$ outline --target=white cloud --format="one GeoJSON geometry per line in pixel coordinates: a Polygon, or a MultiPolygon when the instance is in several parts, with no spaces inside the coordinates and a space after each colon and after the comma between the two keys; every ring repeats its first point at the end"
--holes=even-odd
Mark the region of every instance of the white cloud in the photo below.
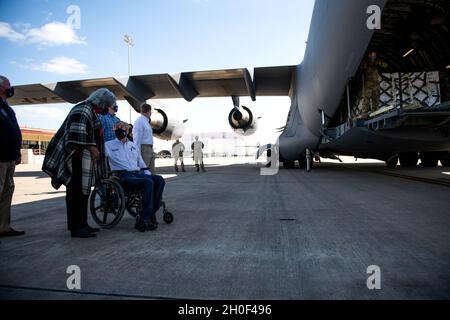
{"type": "Polygon", "coordinates": [[[10,63],[20,66],[22,68],[35,71],[40,71],[59,74],[61,75],[84,74],[88,73],[88,66],[75,59],[66,57],[65,56],[61,56],[52,59],[46,62],[39,64],[31,63],[23,64],[19,64],[14,61],[10,63]]]}
{"type": "Polygon", "coordinates": [[[26,39],[25,35],[22,34],[15,31],[11,26],[11,25],[5,22],[0,22],[0,38],[5,38],[9,40],[14,42],[24,40],[26,39]]]}
{"type": "Polygon", "coordinates": [[[64,23],[58,22],[53,22],[46,24],[39,28],[34,28],[28,31],[26,35],[28,41],[32,43],[36,43],[43,46],[70,45],[73,44],[87,44],[84,39],[79,38],[71,27],[64,23]]]}
{"type": "Polygon", "coordinates": [[[75,59],[65,57],[61,56],[53,59],[48,62],[42,63],[42,71],[50,72],[55,73],[66,75],[67,74],[83,74],[87,73],[88,66],[84,64],[75,59]]]}
{"type": "MultiPolygon", "coordinates": [[[[21,41],[27,43],[31,43],[36,44],[40,47],[51,47],[61,45],[66,45],[81,44],[86,45],[87,43],[84,38],[80,38],[72,28],[66,24],[61,22],[54,22],[48,23],[38,28],[26,29],[21,33],[14,30],[9,23],[4,22],[0,22],[0,38],[2,37],[15,42],[21,41]]],[[[23,26],[26,24],[20,24],[23,26]]]]}

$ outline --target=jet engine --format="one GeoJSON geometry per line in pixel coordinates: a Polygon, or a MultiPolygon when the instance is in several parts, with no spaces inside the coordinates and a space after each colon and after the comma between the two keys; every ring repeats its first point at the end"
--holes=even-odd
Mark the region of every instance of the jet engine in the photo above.
{"type": "Polygon", "coordinates": [[[233,103],[234,107],[230,112],[228,118],[229,123],[234,132],[240,135],[249,136],[255,133],[257,129],[258,118],[255,116],[249,108],[245,106],[241,106],[239,101],[239,97],[235,96],[232,96],[233,103]]]}
{"type": "Polygon", "coordinates": [[[154,108],[150,120],[150,124],[153,130],[153,134],[158,138],[164,140],[175,140],[182,137],[185,129],[185,124],[187,121],[187,119],[183,120],[175,115],[169,113],[167,109],[165,110],[161,108],[154,108]]]}

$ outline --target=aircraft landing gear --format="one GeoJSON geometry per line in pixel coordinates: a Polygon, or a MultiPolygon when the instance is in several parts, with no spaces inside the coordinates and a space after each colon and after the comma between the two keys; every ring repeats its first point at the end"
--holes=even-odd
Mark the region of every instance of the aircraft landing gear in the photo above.
{"type": "Polygon", "coordinates": [[[415,167],[418,163],[419,157],[418,153],[401,153],[399,156],[399,160],[402,167],[408,168],[415,167]]]}
{"type": "MultiPolygon", "coordinates": [[[[314,154],[308,149],[306,149],[306,157],[301,159],[298,159],[299,168],[308,170],[306,172],[310,172],[314,165],[314,154]]],[[[295,161],[285,160],[287,159],[283,159],[279,161],[282,162],[285,169],[292,169],[296,168],[296,166],[295,161]]]]}
{"type": "Polygon", "coordinates": [[[298,160],[299,166],[299,168],[304,169],[306,169],[306,159],[300,159],[298,160]]]}
{"type": "Polygon", "coordinates": [[[306,168],[307,172],[310,172],[311,170],[312,165],[313,161],[313,159],[311,151],[308,149],[306,149],[306,168]]]}

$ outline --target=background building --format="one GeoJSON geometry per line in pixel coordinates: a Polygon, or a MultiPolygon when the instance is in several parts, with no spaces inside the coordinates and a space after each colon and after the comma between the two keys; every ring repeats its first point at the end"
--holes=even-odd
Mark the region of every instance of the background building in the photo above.
{"type": "Polygon", "coordinates": [[[22,163],[27,164],[39,164],[43,162],[44,156],[48,145],[51,139],[52,139],[56,132],[55,130],[40,129],[36,128],[21,127],[22,139],[22,145],[21,149],[22,159],[22,163]]]}

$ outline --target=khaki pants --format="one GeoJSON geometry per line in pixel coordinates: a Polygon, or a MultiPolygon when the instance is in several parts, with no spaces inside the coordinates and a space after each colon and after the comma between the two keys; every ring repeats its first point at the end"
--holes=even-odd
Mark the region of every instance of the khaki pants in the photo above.
{"type": "Polygon", "coordinates": [[[143,145],[145,144],[141,145],[141,153],[143,160],[148,167],[149,167],[152,174],[156,174],[155,167],[155,157],[153,149],[154,148],[150,145],[143,145]]]}
{"type": "Polygon", "coordinates": [[[15,161],[10,162],[0,162],[0,233],[8,232],[10,230],[11,204],[15,186],[14,183],[15,161]]]}

